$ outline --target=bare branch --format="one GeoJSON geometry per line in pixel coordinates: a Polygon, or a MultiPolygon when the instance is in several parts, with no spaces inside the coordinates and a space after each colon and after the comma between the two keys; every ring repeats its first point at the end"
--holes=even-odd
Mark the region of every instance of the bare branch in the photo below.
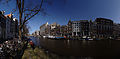
{"type": "Polygon", "coordinates": [[[41,8],[42,8],[43,0],[41,2],[40,9],[36,10],[36,13],[35,13],[31,16],[25,20],[25,22],[32,18],[33,17],[40,12],[41,8]]]}
{"type": "Polygon", "coordinates": [[[35,11],[36,10],[38,6],[37,6],[32,9],[27,8],[23,10],[23,12],[30,11],[35,11]]]}
{"type": "Polygon", "coordinates": [[[22,0],[22,12],[23,14],[24,4],[24,0],[22,0]]]}
{"type": "MultiPolygon", "coordinates": [[[[39,13],[42,7],[43,1],[44,0],[41,0],[40,8],[37,10],[31,11],[31,13],[26,16],[25,17],[22,25],[21,26],[22,28],[24,24],[30,19],[39,13]],[[35,13],[32,15],[30,14],[32,14],[33,11],[35,13]],[[29,18],[28,16],[30,15],[31,15],[29,18]],[[27,16],[28,18],[26,19],[27,16]]],[[[34,8],[33,7],[33,9],[34,9],[34,8]]]]}

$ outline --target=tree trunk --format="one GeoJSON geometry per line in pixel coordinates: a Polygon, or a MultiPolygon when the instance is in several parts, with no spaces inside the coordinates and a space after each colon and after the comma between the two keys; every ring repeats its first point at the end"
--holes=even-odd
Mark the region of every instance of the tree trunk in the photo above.
{"type": "Polygon", "coordinates": [[[19,29],[19,40],[21,40],[22,34],[22,32],[20,28],[19,29]]]}
{"type": "Polygon", "coordinates": [[[17,3],[19,11],[19,40],[23,39],[22,38],[22,25],[21,27],[22,23],[22,15],[21,4],[21,0],[17,0],[17,3]]]}
{"type": "Polygon", "coordinates": [[[22,34],[22,25],[21,27],[22,23],[22,13],[23,12],[19,11],[19,40],[21,40],[22,34]]]}
{"type": "Polygon", "coordinates": [[[25,25],[23,25],[23,36],[25,36],[25,25]]]}

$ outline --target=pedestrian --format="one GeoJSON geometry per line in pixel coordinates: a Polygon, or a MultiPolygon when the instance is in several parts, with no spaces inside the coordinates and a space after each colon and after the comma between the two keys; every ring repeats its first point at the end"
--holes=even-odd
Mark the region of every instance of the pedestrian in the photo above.
{"type": "Polygon", "coordinates": [[[35,46],[34,48],[34,44],[33,41],[28,42],[30,43],[32,49],[34,50],[35,46]]]}

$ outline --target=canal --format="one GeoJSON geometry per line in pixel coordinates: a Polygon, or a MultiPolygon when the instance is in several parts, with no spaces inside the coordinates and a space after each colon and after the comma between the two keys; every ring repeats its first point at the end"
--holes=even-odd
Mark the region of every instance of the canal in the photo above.
{"type": "Polygon", "coordinates": [[[102,40],[104,41],[89,41],[81,40],[83,41],[79,40],[59,40],[43,39],[34,37],[30,37],[32,38],[34,43],[42,49],[44,49],[44,52],[48,54],[46,54],[47,56],[45,57],[49,57],[48,56],[52,58],[52,59],[54,58],[53,57],[53,56],[57,57],[53,59],[56,59],[102,59],[100,58],[104,59],[102,58],[109,59],[107,58],[111,59],[118,58],[120,55],[120,48],[119,44],[120,46],[120,41],[116,41],[112,40],[106,41],[102,40]]]}

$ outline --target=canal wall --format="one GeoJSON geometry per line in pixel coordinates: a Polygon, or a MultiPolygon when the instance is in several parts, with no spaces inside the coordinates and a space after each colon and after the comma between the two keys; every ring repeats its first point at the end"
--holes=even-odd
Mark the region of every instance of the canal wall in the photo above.
{"type": "Polygon", "coordinates": [[[90,41],[82,40],[59,40],[45,39],[40,39],[40,45],[45,48],[49,50],[50,51],[54,52],[60,55],[73,56],[120,56],[120,41],[118,40],[94,40],[90,41]]]}

